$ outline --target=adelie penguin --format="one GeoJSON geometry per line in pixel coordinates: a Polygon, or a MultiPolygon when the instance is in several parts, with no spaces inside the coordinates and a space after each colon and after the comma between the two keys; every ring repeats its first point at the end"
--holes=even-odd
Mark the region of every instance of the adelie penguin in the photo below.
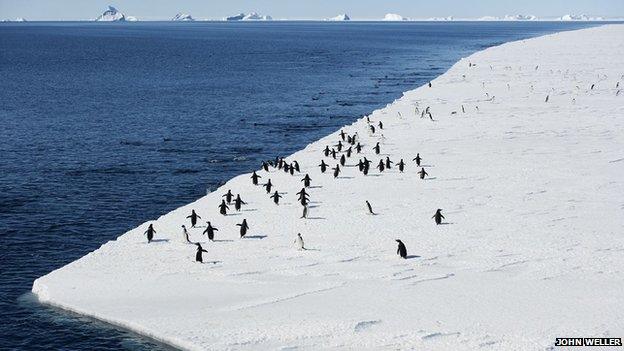
{"type": "Polygon", "coordinates": [[[304,183],[304,187],[309,187],[310,185],[311,179],[307,173],[304,178],[300,181],[303,181],[304,183]]]}
{"type": "Polygon", "coordinates": [[[333,159],[336,159],[336,154],[337,154],[336,150],[332,148],[331,153],[333,159]]]}
{"type": "Polygon", "coordinates": [[[375,152],[375,154],[380,154],[380,147],[379,142],[377,142],[375,147],[373,148],[375,152]]]}
{"type": "Polygon", "coordinates": [[[340,161],[340,165],[344,166],[346,162],[346,158],[344,154],[342,155],[341,156],[340,161]]]}
{"type": "Polygon", "coordinates": [[[335,168],[332,168],[334,172],[333,174],[334,178],[337,178],[339,176],[340,172],[340,168],[338,164],[337,164],[335,168]]]}
{"type": "Polygon", "coordinates": [[[230,191],[232,190],[228,190],[228,192],[221,197],[225,197],[228,204],[230,204],[232,200],[233,196],[232,192],[230,191]]]}
{"type": "Polygon", "coordinates": [[[391,169],[391,164],[395,162],[393,162],[388,158],[390,157],[386,157],[385,164],[385,165],[387,169],[391,169]]]}
{"type": "Polygon", "coordinates": [[[383,172],[385,168],[385,165],[383,160],[380,160],[378,165],[377,167],[381,173],[382,172],[383,172]]]}
{"type": "Polygon", "coordinates": [[[396,239],[396,241],[398,244],[397,253],[401,258],[406,259],[407,257],[407,252],[406,247],[402,241],[398,239],[396,239]]]}
{"type": "Polygon", "coordinates": [[[198,218],[202,218],[200,216],[196,214],[195,210],[192,210],[192,211],[191,215],[190,215],[185,218],[190,218],[191,222],[191,226],[192,228],[195,227],[198,218]]]}
{"type": "Polygon", "coordinates": [[[446,219],[445,218],[441,213],[442,210],[441,209],[437,209],[437,210],[432,218],[434,218],[436,225],[440,225],[442,223],[442,219],[446,219]]]}
{"type": "Polygon", "coordinates": [[[290,170],[290,175],[294,175],[295,168],[291,165],[290,170]]]}
{"type": "Polygon", "coordinates": [[[197,249],[195,261],[198,262],[203,263],[203,260],[202,253],[206,252],[207,253],[208,251],[202,248],[202,246],[198,243],[196,243],[197,249]]]}
{"type": "Polygon", "coordinates": [[[356,151],[357,153],[361,153],[362,147],[362,145],[358,142],[356,146],[355,145],[356,151]]]}
{"type": "Polygon", "coordinates": [[[341,138],[344,142],[346,134],[342,129],[340,132],[340,133],[341,138]]]}
{"type": "Polygon", "coordinates": [[[258,175],[257,175],[255,171],[254,171],[251,177],[253,185],[258,185],[258,179],[262,177],[258,175]]]}
{"type": "Polygon", "coordinates": [[[227,210],[229,210],[229,208],[225,202],[225,200],[222,200],[222,202],[218,207],[220,211],[220,214],[225,215],[227,214],[227,210]]]}
{"type": "Polygon", "coordinates": [[[268,179],[268,182],[263,185],[265,188],[268,195],[271,191],[272,186],[273,186],[270,179],[268,179]]]}
{"type": "Polygon", "coordinates": [[[346,151],[346,155],[347,157],[351,157],[352,151],[352,147],[349,147],[346,151]]]}
{"type": "Polygon", "coordinates": [[[343,146],[341,141],[339,141],[337,145],[336,145],[338,152],[342,151],[342,148],[343,146]]]}
{"type": "Polygon", "coordinates": [[[238,194],[234,202],[235,208],[236,211],[240,211],[242,207],[243,204],[248,204],[241,199],[240,194],[238,194]]]}
{"type": "Polygon", "coordinates": [[[399,171],[402,173],[404,170],[405,163],[404,162],[402,158],[398,164],[397,163],[399,171]]]}
{"type": "Polygon", "coordinates": [[[308,212],[308,207],[307,205],[303,205],[302,216],[299,218],[307,218],[308,212]]]}
{"type": "Polygon", "coordinates": [[[269,166],[267,162],[263,161],[262,164],[262,168],[266,171],[268,172],[269,170],[269,166]]]}
{"type": "Polygon", "coordinates": [[[325,173],[325,170],[326,172],[328,166],[324,161],[323,159],[321,163],[319,166],[321,170],[321,173],[325,173]]]}
{"type": "Polygon", "coordinates": [[[425,168],[421,168],[421,169],[418,173],[420,177],[420,179],[424,179],[426,175],[427,177],[428,175],[428,173],[423,169],[425,168]]]}
{"type": "Polygon", "coordinates": [[[378,124],[379,129],[383,129],[383,124],[380,120],[378,124]]]}
{"type": "Polygon", "coordinates": [[[147,238],[149,244],[153,239],[153,237],[156,232],[153,227],[153,223],[152,225],[151,223],[147,229],[144,234],[147,235],[147,238]]]}
{"type": "Polygon", "coordinates": [[[295,159],[292,164],[291,167],[294,167],[294,170],[298,172],[300,172],[300,168],[298,163],[295,159]]]}
{"type": "Polygon", "coordinates": [[[364,168],[364,164],[362,160],[360,159],[358,162],[358,169],[361,173],[362,172],[364,168]]]}
{"type": "Polygon", "coordinates": [[[368,211],[369,214],[373,215],[376,213],[374,213],[371,205],[369,201],[367,200],[366,199],[366,203],[368,211]]]}
{"type": "Polygon", "coordinates": [[[375,127],[373,125],[369,125],[370,130],[373,135],[375,132],[375,127]]]}
{"type": "Polygon", "coordinates": [[[185,226],[186,225],[182,225],[182,241],[187,243],[191,243],[191,242],[189,238],[189,234],[185,226]]]}
{"type": "Polygon", "coordinates": [[[421,160],[421,158],[418,152],[417,155],[417,156],[412,160],[416,162],[417,166],[420,166],[422,158],[421,160]]]}
{"type": "Polygon", "coordinates": [[[241,238],[245,236],[249,227],[247,223],[246,219],[243,219],[243,222],[239,224],[235,224],[240,227],[240,236],[241,238]]]}
{"type": "Polygon", "coordinates": [[[297,249],[298,250],[305,250],[304,243],[303,239],[300,233],[299,234],[298,232],[297,237],[294,242],[295,246],[297,249]]]}
{"type": "Polygon", "coordinates": [[[203,234],[207,234],[208,238],[210,241],[214,241],[214,232],[219,230],[216,228],[211,226],[211,222],[209,221],[207,221],[207,227],[203,232],[203,234]]]}
{"type": "Polygon", "coordinates": [[[275,191],[273,195],[270,196],[273,200],[276,205],[280,204],[279,203],[279,200],[282,196],[277,192],[279,191],[275,191]]]}
{"type": "Polygon", "coordinates": [[[330,153],[330,150],[328,146],[326,146],[326,147],[323,152],[324,152],[325,157],[328,157],[330,153]]]}

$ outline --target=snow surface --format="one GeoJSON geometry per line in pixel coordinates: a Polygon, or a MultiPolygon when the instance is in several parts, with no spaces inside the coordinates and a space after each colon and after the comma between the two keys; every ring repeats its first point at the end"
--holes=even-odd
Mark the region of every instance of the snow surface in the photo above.
{"type": "Polygon", "coordinates": [[[108,9],[95,19],[95,21],[109,22],[118,21],[125,21],[126,17],[123,13],[119,12],[116,8],[112,6],[108,6],[108,9]]]}
{"type": "Polygon", "coordinates": [[[349,21],[350,19],[350,17],[346,14],[340,14],[336,16],[328,19],[326,20],[330,21],[349,21]]]}
{"type": "Polygon", "coordinates": [[[194,21],[194,18],[189,14],[182,13],[178,13],[170,20],[173,21],[194,21]]]}
{"type": "Polygon", "coordinates": [[[408,19],[398,14],[389,13],[384,16],[383,21],[405,21],[408,19]]]}
{"type": "Polygon", "coordinates": [[[624,25],[610,25],[505,44],[470,55],[428,85],[405,93],[403,97],[370,115],[372,123],[384,122],[384,128],[371,136],[365,118],[343,128],[346,133],[357,133],[365,146],[363,154],[375,164],[384,156],[407,162],[405,174],[393,169],[364,176],[353,165],[359,157],[352,156],[338,179],[320,172],[317,166],[322,158],[334,168],[335,160],[323,157],[320,150],[339,141],[338,131],[287,157],[300,163],[302,174],[293,177],[281,171],[259,171],[262,183],[270,178],[283,197],[281,205],[274,205],[261,186],[252,186],[249,173],[234,178],[216,191],[126,233],[85,256],[34,281],[32,290],[42,302],[103,320],[187,350],[322,349],[357,350],[404,349],[441,350],[551,350],[556,336],[624,336],[624,119],[624,95],[615,84],[623,85],[624,25]],[[215,242],[208,242],[201,227],[190,229],[191,240],[203,243],[205,264],[194,263],[195,246],[181,241],[181,228],[192,209],[218,229],[215,242]],[[305,172],[312,177],[310,218],[300,219],[301,207],[295,198],[305,172]],[[248,203],[241,212],[220,216],[216,208],[228,188],[248,203]],[[420,181],[412,158],[419,152],[430,177],[420,181]],[[395,255],[397,237],[406,244],[409,256],[405,261],[395,255]],[[246,218],[251,228],[247,238],[239,239],[237,223],[246,218]],[[157,231],[154,242],[147,244],[143,233],[151,222],[157,231]],[[446,223],[437,227],[431,218],[436,208],[442,208],[446,223]],[[296,234],[301,232],[308,250],[295,250],[296,234]],[[429,107],[435,122],[414,111],[429,107]],[[380,141],[382,155],[375,155],[371,147],[380,141]],[[371,202],[375,215],[367,215],[365,199],[371,202]]]}

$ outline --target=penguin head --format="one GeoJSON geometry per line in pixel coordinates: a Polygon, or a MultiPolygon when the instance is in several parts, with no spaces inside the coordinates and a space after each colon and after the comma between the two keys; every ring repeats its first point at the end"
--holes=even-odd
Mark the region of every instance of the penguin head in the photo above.
{"type": "Polygon", "coordinates": [[[185,228],[185,225],[180,226],[183,228],[185,228]]]}
{"type": "Polygon", "coordinates": [[[402,241],[398,239],[394,240],[399,243],[402,243],[402,241]]]}

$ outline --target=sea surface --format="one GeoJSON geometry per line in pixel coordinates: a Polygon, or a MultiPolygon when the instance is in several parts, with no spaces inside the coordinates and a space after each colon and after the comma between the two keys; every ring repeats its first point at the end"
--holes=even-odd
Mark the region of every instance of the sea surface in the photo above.
{"type": "Polygon", "coordinates": [[[33,280],[82,256],[124,232],[194,200],[234,176],[259,168],[260,161],[280,155],[285,156],[388,103],[445,72],[457,60],[481,49],[509,41],[591,26],[597,23],[450,22],[370,23],[277,22],[261,23],[0,23],[0,350],[164,350],[168,347],[106,324],[38,304],[30,293],[33,280]]]}

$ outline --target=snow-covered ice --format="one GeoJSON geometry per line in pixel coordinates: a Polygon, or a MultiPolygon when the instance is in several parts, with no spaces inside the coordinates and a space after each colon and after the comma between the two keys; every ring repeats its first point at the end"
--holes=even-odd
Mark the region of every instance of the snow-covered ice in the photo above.
{"type": "Polygon", "coordinates": [[[245,21],[272,20],[272,17],[267,15],[260,15],[256,12],[252,12],[248,14],[242,13],[232,16],[227,17],[223,20],[230,21],[245,21]]]}
{"type": "Polygon", "coordinates": [[[334,17],[326,19],[329,21],[349,21],[350,19],[350,17],[346,14],[340,14],[334,17]]]}
{"type": "Polygon", "coordinates": [[[194,21],[195,19],[189,14],[182,13],[178,13],[170,20],[173,21],[194,21]]]}
{"type": "Polygon", "coordinates": [[[95,19],[95,21],[109,22],[120,21],[126,21],[127,19],[125,15],[117,10],[116,8],[112,6],[108,6],[108,9],[95,19]]]}
{"type": "Polygon", "coordinates": [[[291,176],[281,171],[258,171],[261,183],[270,179],[284,199],[276,206],[261,186],[252,186],[249,173],[234,178],[215,192],[126,233],[76,261],[35,280],[32,290],[40,301],[127,328],[187,350],[322,349],[357,350],[404,349],[443,350],[549,350],[558,336],[624,336],[624,98],[623,87],[624,25],[611,25],[508,43],[476,53],[456,63],[448,72],[368,116],[374,125],[383,120],[384,128],[371,135],[365,118],[343,128],[349,135],[357,132],[364,147],[363,154],[375,164],[383,157],[407,162],[405,173],[373,171],[366,177],[353,166],[359,155],[352,156],[338,178],[320,172],[317,166],[323,158],[333,168],[337,161],[322,156],[322,149],[339,141],[338,131],[287,157],[300,163],[301,175],[291,176]],[[200,228],[190,228],[191,240],[200,242],[205,249],[204,264],[194,263],[195,246],[181,241],[181,228],[192,209],[218,229],[215,242],[209,242],[200,228]],[[216,208],[228,188],[248,203],[242,210],[223,217],[216,208]],[[309,219],[302,219],[296,195],[307,172],[312,179],[309,219]],[[429,177],[419,180],[413,159],[419,152],[429,177]],[[407,245],[408,260],[396,256],[396,238],[407,245]],[[443,209],[445,224],[436,226],[431,217],[437,208],[443,209]],[[154,241],[147,245],[144,232],[150,223],[157,231],[154,241]],[[249,222],[247,238],[239,239],[237,223],[249,222]],[[307,250],[297,250],[294,243],[298,232],[302,234],[307,250]],[[375,155],[371,147],[380,141],[382,155],[375,155]],[[376,215],[367,214],[365,200],[369,200],[376,215]],[[420,116],[429,107],[434,121],[420,116]]]}
{"type": "Polygon", "coordinates": [[[405,21],[408,19],[398,14],[390,13],[388,13],[384,16],[383,21],[405,21]]]}

